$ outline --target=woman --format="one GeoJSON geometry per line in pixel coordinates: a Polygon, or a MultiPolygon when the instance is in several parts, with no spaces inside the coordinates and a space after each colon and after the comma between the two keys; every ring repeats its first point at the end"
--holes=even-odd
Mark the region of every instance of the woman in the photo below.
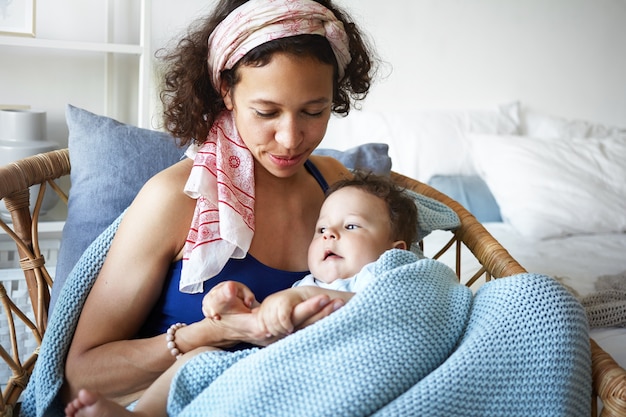
{"type": "MultiPolygon", "coordinates": [[[[264,346],[273,340],[267,339],[252,314],[230,315],[220,321],[204,318],[201,309],[202,296],[221,280],[239,280],[251,288],[259,299],[290,285],[307,274],[307,250],[327,185],[348,174],[346,169],[334,159],[310,156],[324,136],[331,112],[347,115],[352,100],[364,98],[369,90],[373,60],[356,26],[329,1],[297,0],[222,0],[211,15],[202,21],[165,58],[170,65],[163,94],[166,128],[189,147],[188,158],[157,175],[146,184],[124,216],[102,270],[86,302],[67,357],[63,401],[76,397],[79,388],[88,388],[125,405],[134,400],[183,353],[202,346],[236,348],[240,341],[264,346]],[[169,344],[165,335],[169,328],[171,334],[169,344]]],[[[293,314],[301,328],[340,307],[342,302],[320,295],[300,304],[293,314]]]]}

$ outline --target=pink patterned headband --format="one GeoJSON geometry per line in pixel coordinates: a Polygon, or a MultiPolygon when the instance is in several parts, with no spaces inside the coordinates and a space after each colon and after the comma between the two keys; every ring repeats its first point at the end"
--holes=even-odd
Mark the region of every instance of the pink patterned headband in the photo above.
{"type": "Polygon", "coordinates": [[[331,11],[313,0],[250,0],[230,13],[215,29],[209,38],[208,43],[209,50],[208,65],[214,87],[219,90],[221,82],[221,71],[231,68],[248,52],[258,46],[271,40],[304,34],[316,34],[324,36],[328,39],[337,60],[340,78],[344,75],[345,69],[351,60],[348,44],[348,37],[344,29],[343,23],[338,20],[331,11]]]}

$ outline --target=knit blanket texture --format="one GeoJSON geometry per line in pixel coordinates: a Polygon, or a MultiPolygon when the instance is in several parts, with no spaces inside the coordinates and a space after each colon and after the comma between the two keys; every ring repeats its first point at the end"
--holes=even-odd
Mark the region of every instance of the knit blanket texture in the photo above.
{"type": "MultiPolygon", "coordinates": [[[[409,251],[391,250],[376,263],[376,280],[344,307],[326,318],[264,349],[252,349],[236,352],[216,352],[199,355],[181,369],[171,387],[168,409],[169,415],[192,416],[285,416],[301,415],[384,416],[439,415],[462,416],[589,416],[591,400],[591,367],[587,324],[584,311],[579,302],[554,280],[543,275],[523,274],[486,283],[475,295],[459,283],[453,271],[440,262],[422,258],[409,251]]],[[[103,262],[118,224],[119,218],[87,250],[64,286],[49,323],[32,377],[23,396],[21,417],[62,416],[64,406],[59,399],[65,359],[82,306],[103,262]]]]}

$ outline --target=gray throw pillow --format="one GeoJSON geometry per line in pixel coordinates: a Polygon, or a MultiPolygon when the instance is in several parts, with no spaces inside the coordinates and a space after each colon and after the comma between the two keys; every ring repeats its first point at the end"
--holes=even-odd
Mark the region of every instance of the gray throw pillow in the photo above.
{"type": "Polygon", "coordinates": [[[146,181],[155,174],[180,160],[184,153],[184,149],[180,148],[174,138],[166,133],[136,127],[68,105],[66,109],[66,119],[69,131],[68,143],[71,166],[71,185],[68,204],[68,216],[63,229],[62,239],[57,261],[54,284],[52,290],[50,311],[67,276],[89,244],[127,208],[146,181]]]}

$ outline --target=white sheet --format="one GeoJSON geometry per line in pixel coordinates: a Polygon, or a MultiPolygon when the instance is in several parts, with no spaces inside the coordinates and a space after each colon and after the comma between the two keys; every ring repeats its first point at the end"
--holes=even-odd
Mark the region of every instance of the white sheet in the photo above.
{"type": "MultiPolygon", "coordinates": [[[[564,284],[572,288],[581,296],[594,292],[594,284],[598,276],[619,273],[626,270],[626,233],[616,233],[573,236],[536,241],[523,237],[510,226],[504,223],[486,223],[485,226],[488,230],[526,270],[556,277],[564,284]]],[[[602,328],[591,330],[591,337],[624,368],[626,368],[626,328],[602,328]]],[[[437,231],[428,236],[425,240],[424,252],[428,256],[433,256],[435,251],[450,238],[450,233],[437,231]]],[[[463,255],[461,264],[462,278],[472,276],[479,268],[478,262],[470,256],[463,255]]],[[[440,260],[452,266],[454,265],[454,252],[445,255],[440,260]]]]}

